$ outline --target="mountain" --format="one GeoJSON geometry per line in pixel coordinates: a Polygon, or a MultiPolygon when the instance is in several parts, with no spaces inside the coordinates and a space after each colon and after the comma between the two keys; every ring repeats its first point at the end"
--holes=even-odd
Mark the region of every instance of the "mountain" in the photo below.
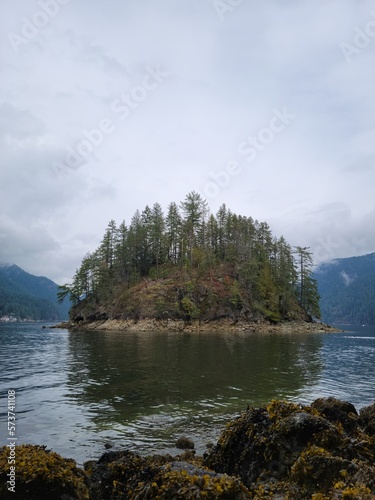
{"type": "Polygon", "coordinates": [[[22,319],[28,318],[34,320],[62,320],[67,318],[70,305],[67,301],[61,305],[57,303],[57,293],[58,285],[46,277],[37,277],[26,272],[16,265],[12,264],[0,264],[0,317],[5,316],[13,316],[22,319]]]}
{"type": "Polygon", "coordinates": [[[330,323],[343,324],[351,324],[355,325],[364,324],[375,325],[375,253],[362,256],[337,259],[331,262],[322,264],[316,270],[314,276],[317,281],[320,297],[320,304],[323,321],[330,323]]]}

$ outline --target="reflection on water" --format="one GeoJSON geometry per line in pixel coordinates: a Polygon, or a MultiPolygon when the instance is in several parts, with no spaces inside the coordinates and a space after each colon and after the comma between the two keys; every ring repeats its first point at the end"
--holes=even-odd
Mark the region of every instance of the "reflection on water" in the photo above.
{"type": "Polygon", "coordinates": [[[375,398],[375,377],[373,371],[375,356],[374,330],[326,335],[276,334],[164,333],[84,332],[69,333],[65,330],[42,329],[40,324],[0,325],[1,397],[0,420],[5,423],[6,394],[8,389],[17,389],[17,429],[19,442],[43,443],[66,456],[71,456],[81,463],[102,453],[104,443],[109,440],[120,446],[147,452],[164,451],[175,453],[174,442],[178,435],[186,434],[195,440],[199,454],[203,452],[207,441],[216,440],[224,423],[249,405],[260,405],[277,398],[310,402],[317,397],[331,395],[349,400],[357,406],[372,403],[375,398]]]}

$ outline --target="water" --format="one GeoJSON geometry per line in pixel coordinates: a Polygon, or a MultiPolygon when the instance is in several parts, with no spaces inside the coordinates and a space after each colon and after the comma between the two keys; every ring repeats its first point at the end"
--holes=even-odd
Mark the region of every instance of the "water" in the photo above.
{"type": "Polygon", "coordinates": [[[45,328],[39,323],[29,324],[0,324],[0,445],[7,444],[7,393],[10,388],[16,390],[17,437],[19,443],[43,444],[66,457],[74,458],[78,463],[97,458],[105,451],[104,444],[111,440],[117,449],[127,448],[144,453],[164,452],[177,453],[174,443],[178,436],[187,435],[195,441],[198,453],[204,453],[207,441],[216,441],[226,422],[250,405],[261,405],[276,397],[309,404],[318,397],[332,396],[352,402],[358,408],[375,402],[375,327],[359,327],[340,334],[268,334],[174,333],[74,332],[45,328]]]}

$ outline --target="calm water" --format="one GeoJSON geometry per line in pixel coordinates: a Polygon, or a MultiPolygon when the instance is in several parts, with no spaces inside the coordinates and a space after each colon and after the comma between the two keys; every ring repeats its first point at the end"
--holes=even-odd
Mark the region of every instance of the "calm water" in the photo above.
{"type": "Polygon", "coordinates": [[[148,453],[160,451],[177,452],[174,446],[175,438],[182,434],[192,437],[200,454],[208,440],[216,440],[226,421],[250,405],[259,405],[276,398],[309,403],[318,397],[331,395],[351,402],[358,408],[375,402],[375,327],[361,327],[339,334],[227,334],[88,332],[70,333],[66,330],[43,329],[40,324],[0,324],[0,444],[6,444],[6,398],[8,389],[16,389],[17,431],[18,443],[44,444],[66,457],[73,457],[80,465],[86,460],[99,457],[105,450],[103,445],[108,441],[115,443],[115,449],[124,447],[148,453]]]}

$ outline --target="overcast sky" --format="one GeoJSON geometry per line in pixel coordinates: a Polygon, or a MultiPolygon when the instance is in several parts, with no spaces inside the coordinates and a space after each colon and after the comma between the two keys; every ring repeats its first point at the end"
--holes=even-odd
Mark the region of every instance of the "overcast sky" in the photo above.
{"type": "Polygon", "coordinates": [[[70,281],[84,254],[97,248],[110,219],[129,222],[135,210],[159,202],[165,210],[171,201],[180,202],[193,189],[206,198],[213,214],[223,202],[234,212],[268,222],[275,236],[284,235],[292,245],[310,246],[317,261],[375,252],[375,1],[337,0],[128,0],[3,0],[0,5],[1,42],[0,155],[0,262],[14,263],[33,274],[46,276],[61,284],[70,281]]]}

